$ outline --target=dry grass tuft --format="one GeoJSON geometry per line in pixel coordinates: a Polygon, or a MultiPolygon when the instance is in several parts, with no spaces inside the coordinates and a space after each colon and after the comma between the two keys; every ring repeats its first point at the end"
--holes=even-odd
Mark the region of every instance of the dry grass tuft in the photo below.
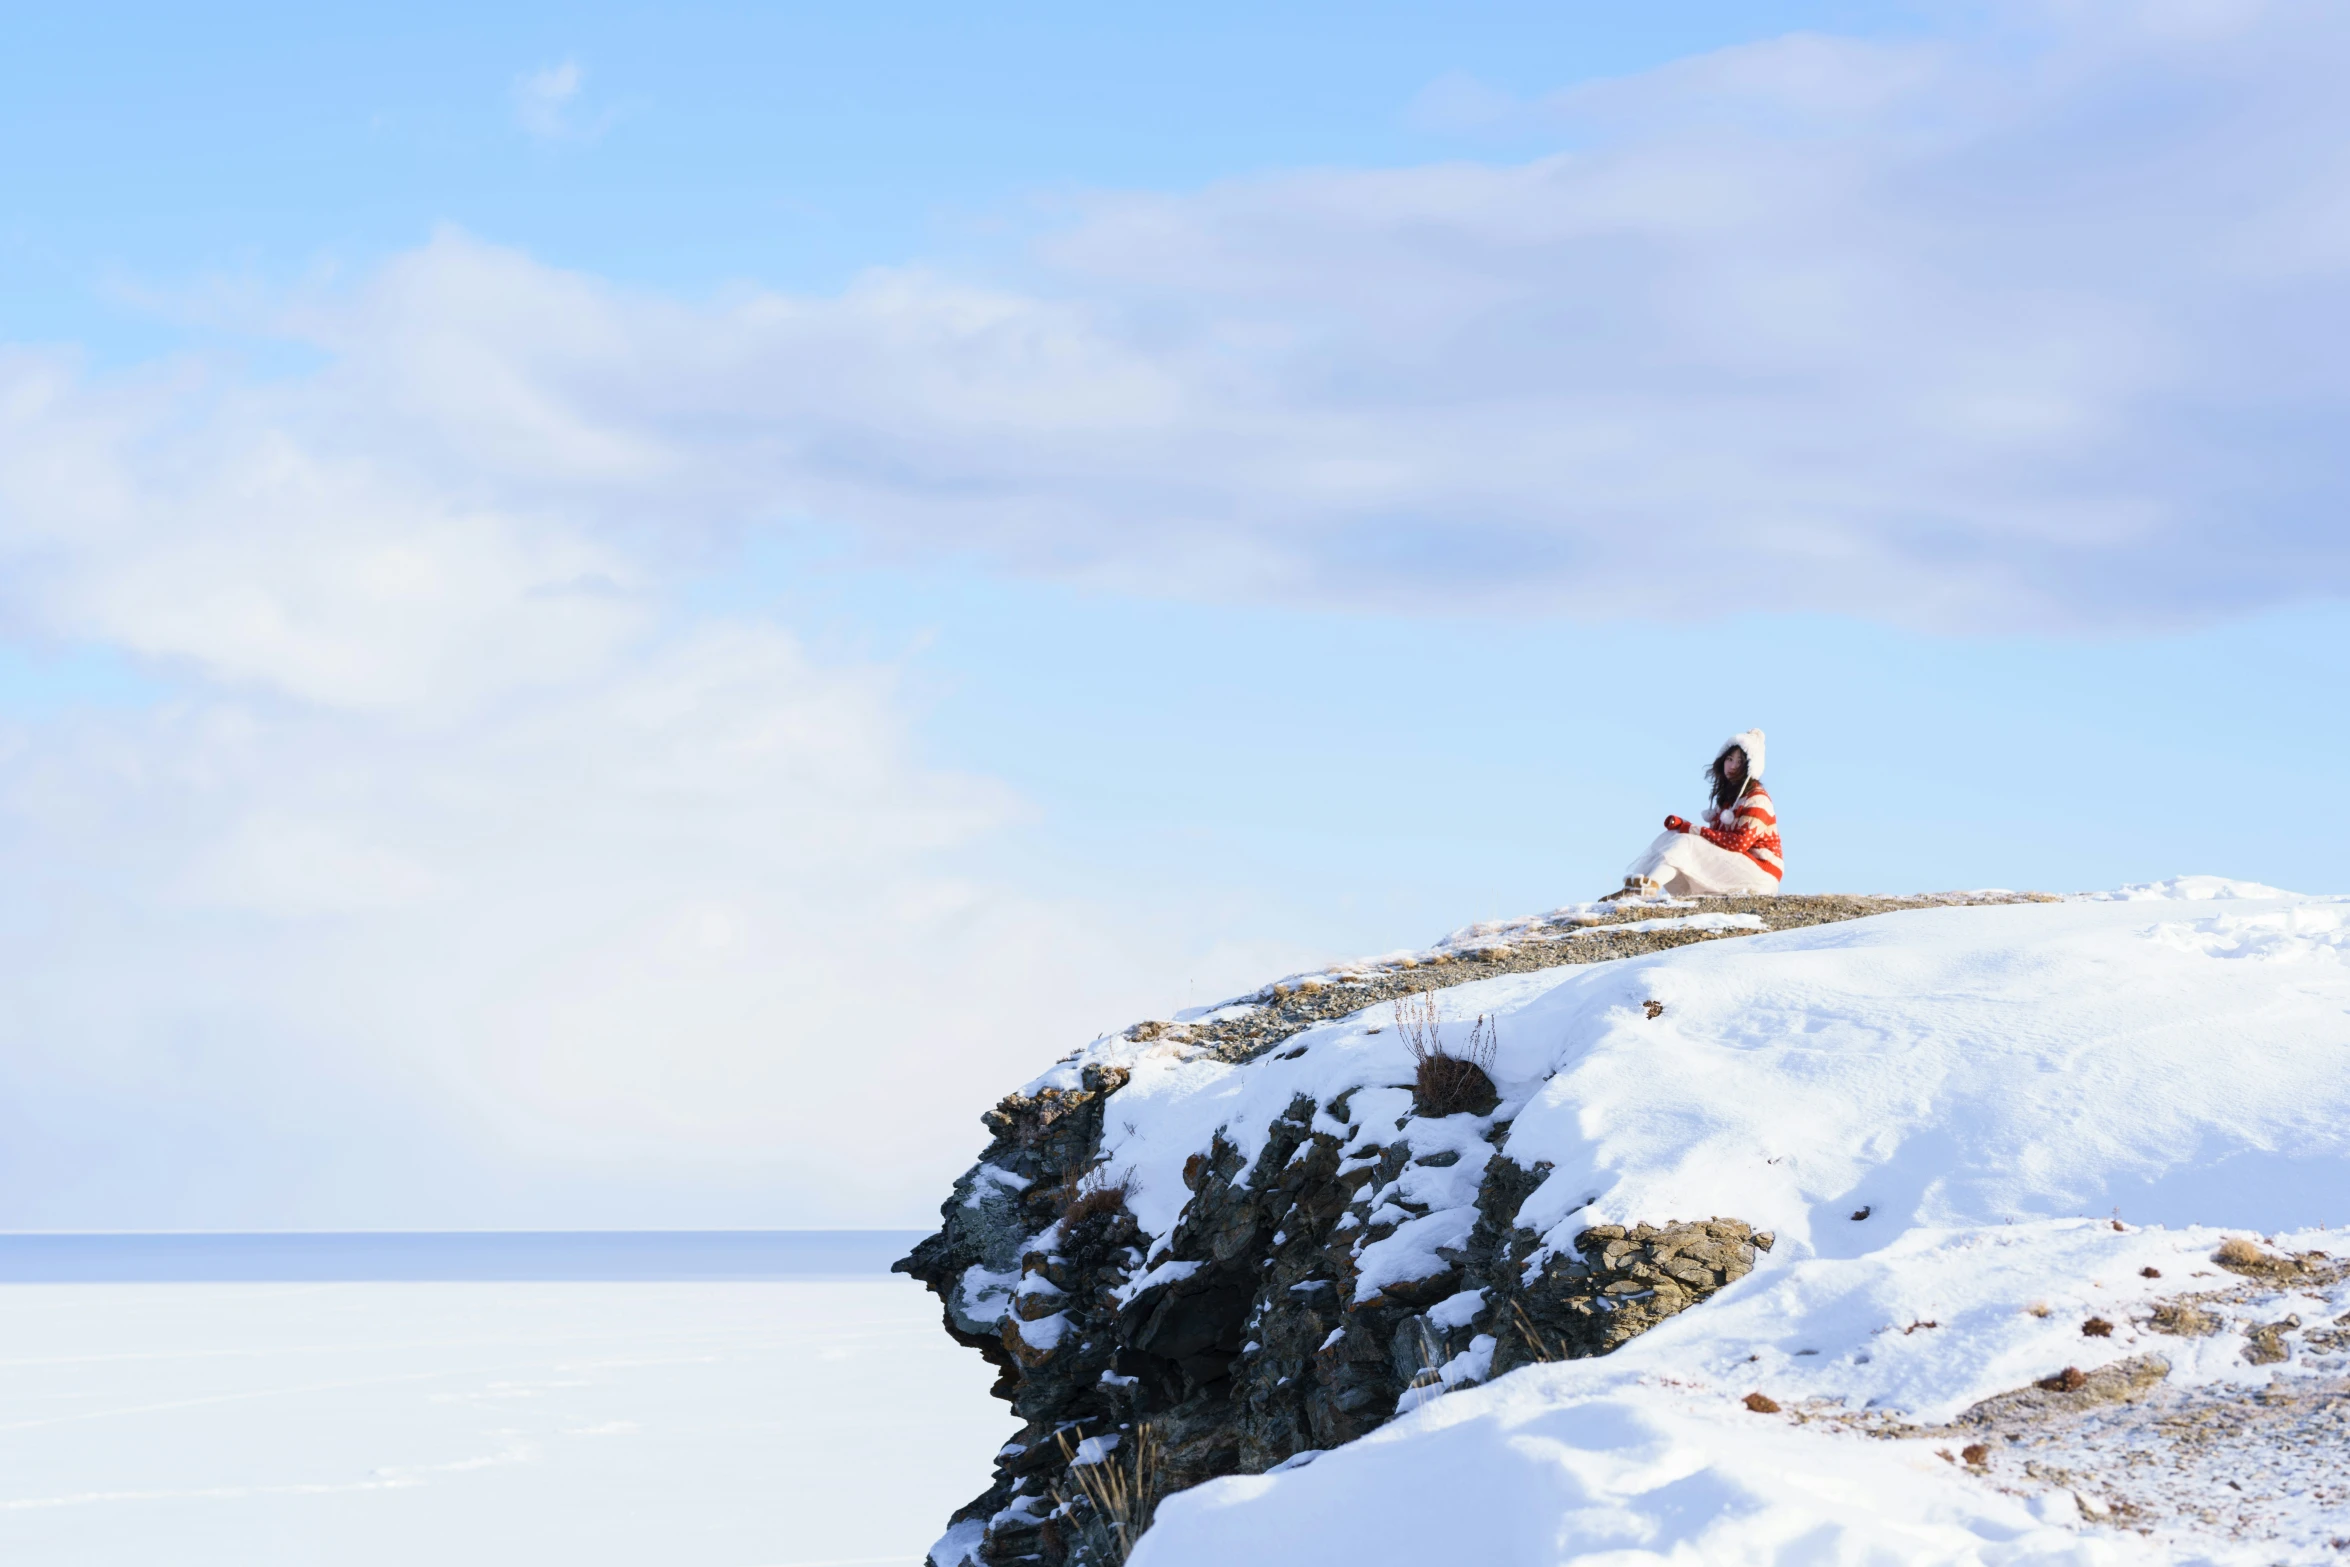
{"type": "Polygon", "coordinates": [[[2261,1265],[2272,1260],[2257,1244],[2240,1237],[2229,1237],[2222,1242],[2212,1255],[2212,1260],[2224,1266],[2236,1267],[2261,1265]]]}
{"type": "Polygon", "coordinates": [[[1081,1530],[1094,1536],[1094,1548],[1100,1560],[1122,1565],[1153,1520],[1163,1485],[1156,1434],[1147,1422],[1141,1422],[1098,1462],[1080,1465],[1066,1430],[1056,1433],[1058,1447],[1078,1490],[1076,1498],[1056,1489],[1053,1500],[1075,1520],[1079,1500],[1090,1515],[1078,1523],[1081,1530]]]}
{"type": "Polygon", "coordinates": [[[1125,1211],[1133,1174],[1131,1169],[1112,1172],[1100,1165],[1069,1173],[1055,1191],[1055,1205],[1066,1230],[1072,1230],[1090,1219],[1125,1211]]]}
{"type": "Polygon", "coordinates": [[[1407,1391],[1436,1387],[1441,1387],[1443,1380],[1440,1368],[1443,1346],[1440,1336],[1425,1317],[1411,1318],[1409,1325],[1414,1336],[1418,1369],[1407,1384],[1407,1391]]]}
{"type": "Polygon", "coordinates": [[[1443,1045],[1441,1007],[1434,991],[1424,990],[1396,998],[1392,1005],[1396,1023],[1415,1064],[1414,1098],[1420,1114],[1435,1118],[1465,1111],[1481,1114],[1491,1109],[1499,1097],[1490,1075],[1497,1051],[1497,1034],[1490,1019],[1481,1013],[1474,1022],[1465,1050],[1457,1055],[1443,1045]]]}
{"type": "Polygon", "coordinates": [[[1556,1351],[1548,1339],[1535,1325],[1525,1311],[1522,1303],[1513,1301],[1512,1305],[1518,1334],[1531,1359],[1539,1363],[1550,1363],[1567,1357],[1556,1351]]]}

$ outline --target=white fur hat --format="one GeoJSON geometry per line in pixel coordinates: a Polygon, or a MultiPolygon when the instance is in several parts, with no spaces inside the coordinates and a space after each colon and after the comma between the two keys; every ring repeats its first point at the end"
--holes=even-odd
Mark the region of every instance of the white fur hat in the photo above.
{"type": "Polygon", "coordinates": [[[1765,736],[1761,729],[1753,728],[1730,737],[1717,751],[1717,759],[1733,747],[1742,749],[1746,754],[1749,777],[1760,779],[1765,771],[1765,736]]]}

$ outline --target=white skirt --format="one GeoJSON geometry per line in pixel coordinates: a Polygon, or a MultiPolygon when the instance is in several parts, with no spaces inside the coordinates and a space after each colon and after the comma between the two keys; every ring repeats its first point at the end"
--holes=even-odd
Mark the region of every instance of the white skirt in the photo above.
{"type": "Polygon", "coordinates": [[[1780,883],[1746,855],[1721,848],[1697,834],[1666,831],[1627,869],[1627,877],[1645,877],[1657,881],[1669,895],[1775,894],[1780,883]]]}

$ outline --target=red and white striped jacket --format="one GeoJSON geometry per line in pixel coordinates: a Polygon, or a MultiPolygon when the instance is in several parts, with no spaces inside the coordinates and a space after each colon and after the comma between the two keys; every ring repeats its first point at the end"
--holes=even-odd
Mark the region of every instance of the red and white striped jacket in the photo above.
{"type": "Polygon", "coordinates": [[[1783,876],[1782,846],[1774,805],[1767,791],[1759,781],[1748,787],[1740,799],[1731,805],[1706,814],[1710,824],[1693,829],[1706,840],[1722,848],[1745,855],[1777,881],[1783,876]]]}

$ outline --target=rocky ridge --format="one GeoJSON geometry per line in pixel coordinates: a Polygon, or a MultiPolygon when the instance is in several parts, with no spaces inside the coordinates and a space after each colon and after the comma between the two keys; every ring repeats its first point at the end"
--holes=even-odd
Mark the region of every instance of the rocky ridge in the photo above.
{"type": "MultiPolygon", "coordinates": [[[[1100,1166],[1104,1110],[1128,1078],[1117,1065],[1086,1063],[1071,1084],[1011,1094],[983,1118],[993,1141],[942,1208],[943,1227],[898,1264],[941,1297],[948,1333],[989,1358],[1023,1428],[998,1454],[994,1482],[954,1518],[960,1557],[985,1564],[1094,1562],[1118,1557],[1111,1520],[1072,1470],[1151,1444],[1160,1492],[1310,1460],[1446,1389],[1487,1380],[1526,1362],[1603,1354],[1746,1274],[1773,1239],[1734,1217],[1656,1216],[1651,1222],[1586,1228],[1559,1252],[1514,1220],[1549,1166],[1522,1167],[1507,1154],[1510,1123],[1495,1097],[1438,1115],[1402,1088],[1351,1090],[1323,1104],[1300,1094],[1251,1161],[1218,1133],[1183,1170],[1188,1197],[1171,1234],[1147,1235],[1124,1203],[1118,1173],[1100,1166]],[[1363,1252],[1437,1207],[1469,1203],[1477,1219],[1464,1244],[1435,1247],[1412,1267],[1364,1269],[1363,1252]]],[[[1953,903],[2022,901],[2039,895],[1955,894],[1924,898],[1764,897],[1573,908],[1531,920],[1473,926],[1430,949],[1288,977],[1217,1009],[1133,1026],[1121,1038],[1232,1063],[1262,1058],[1304,1029],[1431,988],[1564,964],[1606,961],[1684,944],[1953,903]]]]}

